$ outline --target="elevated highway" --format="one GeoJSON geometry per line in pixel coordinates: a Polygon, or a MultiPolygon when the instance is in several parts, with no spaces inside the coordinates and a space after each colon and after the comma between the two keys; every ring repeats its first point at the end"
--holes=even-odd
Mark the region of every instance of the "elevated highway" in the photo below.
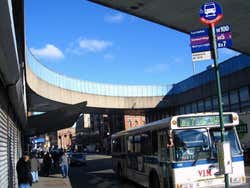
{"type": "Polygon", "coordinates": [[[118,85],[98,83],[76,79],[64,76],[50,70],[43,65],[27,50],[28,62],[26,66],[26,71],[28,90],[28,111],[34,111],[45,112],[57,109],[68,104],[75,104],[87,101],[87,109],[120,109],[124,110],[129,109],[148,109],[157,107],[163,98],[172,87],[171,85],[162,85],[158,86],[150,85],[118,85]]]}

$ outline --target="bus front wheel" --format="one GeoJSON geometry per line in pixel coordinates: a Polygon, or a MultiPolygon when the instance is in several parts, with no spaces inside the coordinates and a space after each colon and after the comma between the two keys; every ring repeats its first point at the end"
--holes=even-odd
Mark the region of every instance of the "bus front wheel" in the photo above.
{"type": "Polygon", "coordinates": [[[158,176],[156,173],[154,173],[150,176],[149,187],[150,188],[160,188],[160,184],[158,176]]]}

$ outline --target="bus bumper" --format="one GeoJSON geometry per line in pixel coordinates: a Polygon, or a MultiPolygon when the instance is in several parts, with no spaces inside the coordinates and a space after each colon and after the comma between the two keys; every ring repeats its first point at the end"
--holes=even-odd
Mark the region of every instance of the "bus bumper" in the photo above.
{"type": "Polygon", "coordinates": [[[230,187],[234,188],[249,188],[249,184],[247,183],[245,184],[238,185],[232,186],[229,187],[232,188],[230,187]]]}
{"type": "MultiPolygon", "coordinates": [[[[249,188],[249,184],[247,183],[243,184],[237,185],[231,185],[228,187],[233,188],[249,188]]],[[[225,186],[216,186],[213,188],[225,188],[225,186]]],[[[210,187],[205,187],[208,188],[212,188],[210,187]]]]}

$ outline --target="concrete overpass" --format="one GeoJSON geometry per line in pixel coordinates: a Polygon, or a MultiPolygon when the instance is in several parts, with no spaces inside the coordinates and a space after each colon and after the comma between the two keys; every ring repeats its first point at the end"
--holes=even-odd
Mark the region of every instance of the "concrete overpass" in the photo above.
{"type": "Polygon", "coordinates": [[[27,96],[28,94],[28,110],[33,111],[46,112],[57,109],[65,105],[70,104],[70,105],[80,103],[86,101],[87,103],[86,109],[120,109],[124,110],[129,109],[149,109],[157,107],[158,105],[166,94],[172,87],[171,85],[162,85],[158,86],[150,85],[118,85],[99,83],[92,82],[66,77],[50,70],[43,65],[28,51],[27,52],[28,62],[26,66],[26,73],[28,89],[27,96]]]}
{"type": "Polygon", "coordinates": [[[119,85],[99,83],[75,79],[61,75],[47,68],[43,65],[27,50],[26,77],[28,112],[46,112],[45,114],[37,115],[28,117],[28,125],[26,131],[27,134],[31,135],[46,132],[53,131],[71,126],[76,120],[79,114],[83,112],[88,113],[107,113],[111,112],[130,113],[132,109],[136,114],[137,113],[155,108],[159,109],[163,107],[165,96],[172,87],[172,85],[161,85],[157,86],[151,85],[119,85]]]}

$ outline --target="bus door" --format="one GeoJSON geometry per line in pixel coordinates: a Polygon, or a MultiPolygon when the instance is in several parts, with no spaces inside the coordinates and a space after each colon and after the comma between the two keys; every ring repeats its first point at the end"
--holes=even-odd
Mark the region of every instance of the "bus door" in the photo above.
{"type": "Polygon", "coordinates": [[[164,180],[163,180],[165,187],[172,187],[172,177],[171,158],[172,158],[171,156],[172,144],[170,140],[169,132],[166,128],[165,130],[161,130],[158,132],[159,154],[159,159],[161,170],[161,175],[164,180]]]}
{"type": "Polygon", "coordinates": [[[137,135],[128,136],[127,139],[127,147],[128,145],[127,152],[128,150],[127,157],[127,174],[128,178],[132,180],[136,180],[136,182],[140,184],[145,185],[145,181],[146,177],[145,174],[144,157],[142,153],[142,148],[141,144],[142,142],[142,138],[141,134],[137,134],[137,135]]]}
{"type": "Polygon", "coordinates": [[[141,171],[143,170],[142,163],[143,163],[142,159],[143,159],[141,152],[141,136],[139,133],[138,135],[128,136],[127,139],[127,153],[128,151],[127,158],[127,168],[130,169],[134,170],[141,171]]]}

